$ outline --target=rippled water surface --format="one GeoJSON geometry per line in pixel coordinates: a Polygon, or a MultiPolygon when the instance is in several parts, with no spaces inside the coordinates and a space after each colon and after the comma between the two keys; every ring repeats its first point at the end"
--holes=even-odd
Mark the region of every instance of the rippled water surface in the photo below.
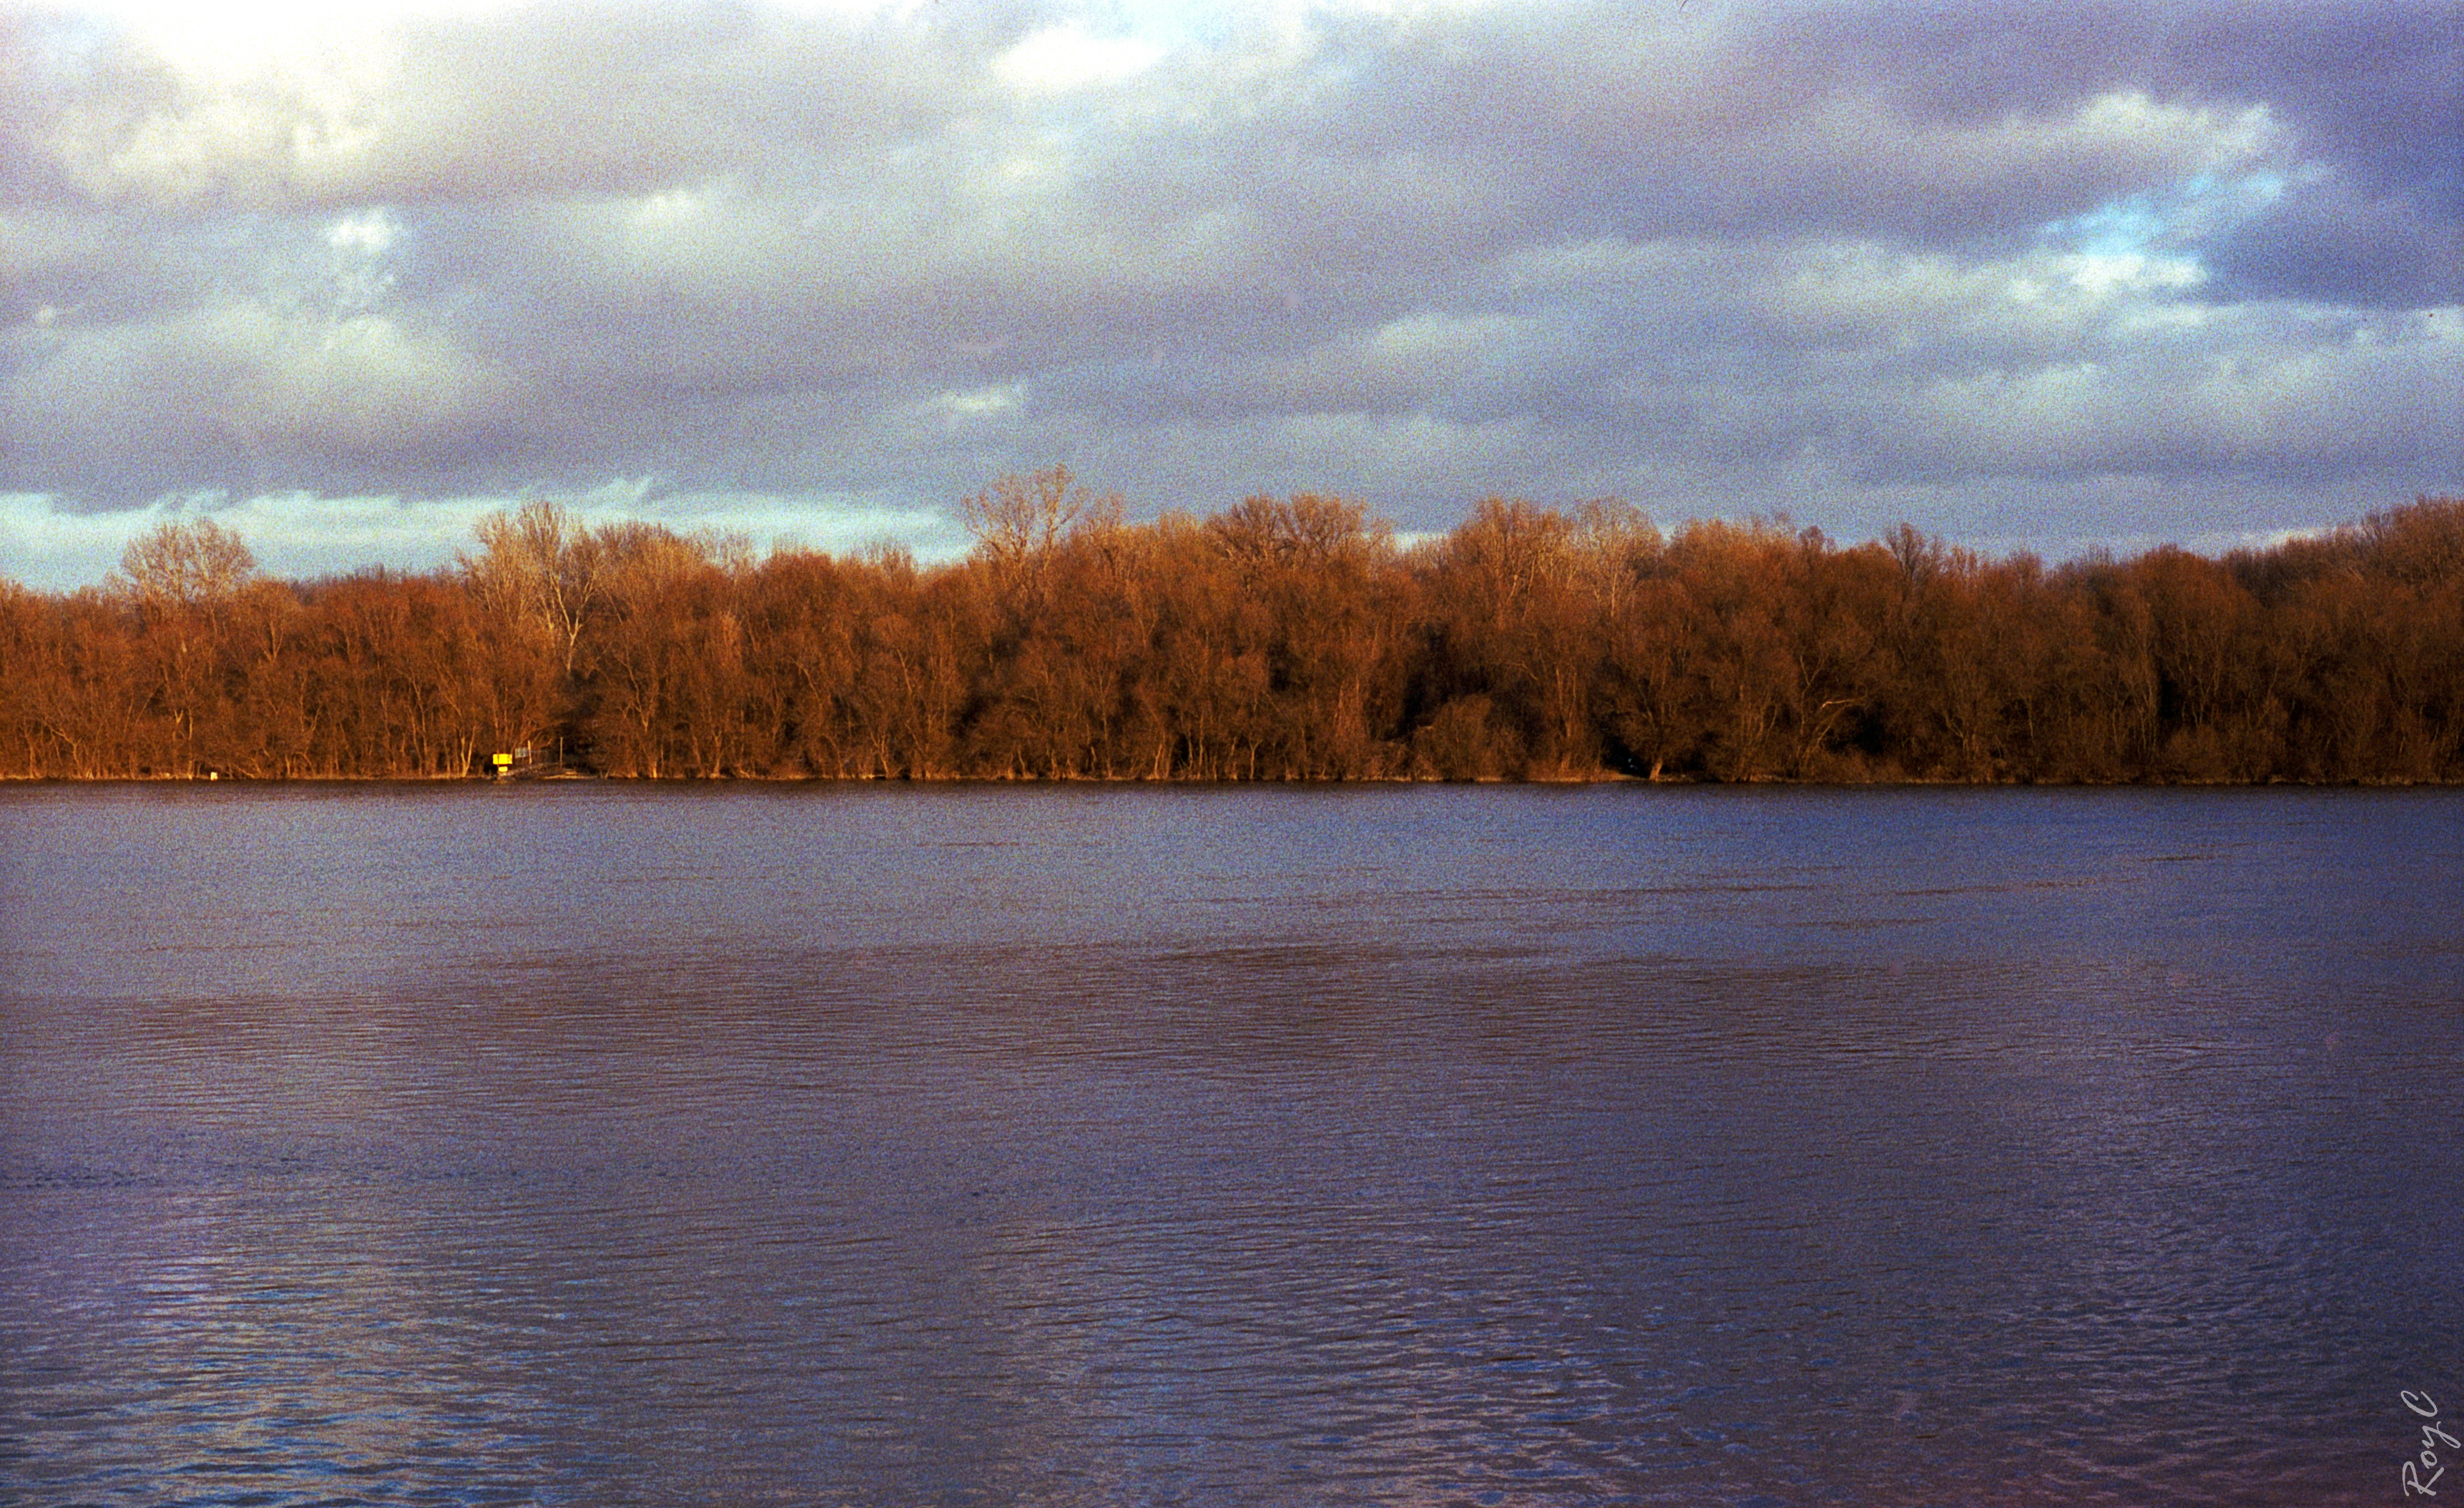
{"type": "Polygon", "coordinates": [[[2448,793],[1544,789],[680,789],[584,786],[505,788],[51,788],[0,791],[0,1501],[11,1504],[2393,1503],[2421,1438],[2404,1389],[2464,1417],[2464,800],[2448,793]]]}

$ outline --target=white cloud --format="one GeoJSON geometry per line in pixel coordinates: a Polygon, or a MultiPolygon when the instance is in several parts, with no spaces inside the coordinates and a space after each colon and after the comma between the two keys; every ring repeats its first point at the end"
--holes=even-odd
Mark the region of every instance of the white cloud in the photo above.
{"type": "Polygon", "coordinates": [[[908,409],[909,423],[919,437],[929,439],[978,433],[1018,416],[1023,409],[1028,392],[1023,383],[1012,383],[962,390],[940,392],[908,409]]]}
{"type": "MultiPolygon", "coordinates": [[[[2299,93],[2282,80],[2313,62],[2237,11],[2208,27],[2243,51],[2193,78],[2138,40],[2034,11],[1912,16],[1888,7],[1313,4],[1211,13],[1171,3],[980,9],[897,4],[564,8],[427,5],[201,30],[184,7],[131,11],[123,47],[91,27],[33,71],[0,72],[0,487],[121,504],[169,489],[451,498],[621,475],[742,499],[832,489],[928,512],[994,475],[1068,456],[1089,476],[1200,506],[1255,488],[1342,487],[1432,525],[1491,488],[1551,496],[1696,489],[1716,507],[1917,502],[1943,511],[2024,475],[2053,499],[2089,474],[2237,479],[2298,470],[2398,496],[2454,484],[2458,349],[2403,308],[2436,280],[2441,212],[2423,192],[2364,182],[2364,166],[2413,151],[2351,97],[2357,74],[2299,93]],[[2304,289],[2393,289],[2361,313],[2304,289]]],[[[2427,97],[2426,65],[2388,42],[2378,60],[2427,97]]],[[[2097,505],[2162,507],[2159,496],[2109,491],[2097,505]]]]}
{"type": "Polygon", "coordinates": [[[400,238],[400,227],[388,208],[378,206],[337,218],[326,227],[326,244],[337,253],[377,258],[391,249],[400,238]]]}
{"type": "Polygon", "coordinates": [[[2437,464],[2436,437],[2464,408],[2464,365],[2434,321],[2411,317],[2369,321],[2337,334],[2342,318],[2255,309],[2211,311],[2198,344],[2117,338],[2093,358],[1932,377],[1876,405],[1875,427],[1920,468],[2025,474],[2228,471],[2292,472],[2351,464],[2437,464]]]}
{"type": "Polygon", "coordinates": [[[1096,36],[1076,26],[1058,26],[1037,31],[993,60],[993,72],[1004,84],[1030,93],[1067,92],[1097,85],[1114,85],[1126,82],[1152,68],[1166,53],[1161,45],[1134,36],[1096,36]]]}
{"type": "Polygon", "coordinates": [[[1870,242],[1810,245],[1777,259],[1761,276],[1750,277],[1744,298],[1789,338],[1818,344],[1879,344],[1883,349],[1988,344],[1999,349],[2031,351],[2050,359],[2080,342],[2098,340],[2157,309],[2174,308],[2206,280],[2201,268],[2187,258],[2037,250],[2001,258],[1895,250],[1870,242]]]}
{"type": "Polygon", "coordinates": [[[14,442],[22,446],[77,438],[99,457],[128,448],[191,447],[239,455],[244,465],[261,469],[299,451],[332,459],[402,455],[458,440],[475,418],[512,410],[515,382],[442,331],[414,328],[381,313],[326,320],[233,298],[157,320],[113,324],[62,324],[43,329],[47,348],[1,384],[14,442]]]}

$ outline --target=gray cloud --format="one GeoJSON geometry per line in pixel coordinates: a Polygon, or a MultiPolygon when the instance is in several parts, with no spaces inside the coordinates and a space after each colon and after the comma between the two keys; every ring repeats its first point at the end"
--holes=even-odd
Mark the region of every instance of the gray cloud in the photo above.
{"type": "Polygon", "coordinates": [[[2165,531],[2165,498],[2201,497],[2202,527],[2294,528],[2459,481],[2457,18],[2444,7],[1751,8],[1701,1],[1651,11],[1564,5],[1287,14],[1180,33],[1101,33],[1031,8],[852,22],[750,7],[542,9],[383,27],[344,51],[219,72],[77,16],[0,21],[0,488],[60,513],[187,494],[445,499],[637,480],[632,497],[857,499],[883,517],[925,518],[999,472],[1065,459],[1147,506],[1216,507],[1251,490],[1346,489],[1423,528],[1494,489],[1560,499],[1614,492],[1677,514],[1788,509],[1852,533],[1906,518],[1945,532],[2050,541],[2165,531]]]}

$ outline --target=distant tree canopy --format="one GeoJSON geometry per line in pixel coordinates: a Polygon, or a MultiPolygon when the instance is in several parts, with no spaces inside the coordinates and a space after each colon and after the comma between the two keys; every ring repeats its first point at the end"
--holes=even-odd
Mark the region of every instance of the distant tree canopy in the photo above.
{"type": "Polygon", "coordinates": [[[1282,780],[1651,777],[1722,781],[2453,781],[2464,777],[2464,499],[2423,499],[2326,536],[2211,559],[2167,546],[2128,561],[1990,560],[1907,528],[1854,548],[1781,522],[1692,521],[1667,533],[1617,502],[1558,510],[1490,499],[1447,536],[1405,547],[1358,503],[1306,494],[1141,525],[1062,469],[999,480],[963,506],[979,543],[964,561],[928,568],[892,550],[847,558],[692,539],[643,521],[591,527],[551,500],[491,516],[452,569],[291,583],[263,578],[244,543],[209,520],[166,524],[134,543],[105,585],[55,596],[0,581],[0,777],[464,777],[503,750],[559,747],[577,769],[635,777],[1282,780]]]}

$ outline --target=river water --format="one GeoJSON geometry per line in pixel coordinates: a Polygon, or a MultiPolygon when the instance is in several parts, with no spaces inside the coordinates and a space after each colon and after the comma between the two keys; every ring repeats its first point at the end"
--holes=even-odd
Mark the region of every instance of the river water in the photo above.
{"type": "Polygon", "coordinates": [[[2436,791],[512,787],[46,787],[0,791],[0,1500],[11,1504],[2393,1504],[2430,1402],[2464,1435],[2464,797],[2436,791]]]}

